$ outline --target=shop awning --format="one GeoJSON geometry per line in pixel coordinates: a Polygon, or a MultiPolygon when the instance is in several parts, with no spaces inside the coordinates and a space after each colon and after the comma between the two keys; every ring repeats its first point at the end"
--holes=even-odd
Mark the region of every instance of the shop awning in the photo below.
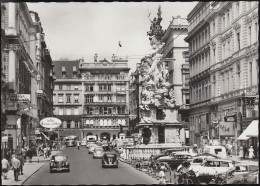
{"type": "Polygon", "coordinates": [[[247,140],[251,137],[258,137],[258,125],[259,121],[257,120],[253,120],[246,129],[237,139],[238,140],[247,140]]]}

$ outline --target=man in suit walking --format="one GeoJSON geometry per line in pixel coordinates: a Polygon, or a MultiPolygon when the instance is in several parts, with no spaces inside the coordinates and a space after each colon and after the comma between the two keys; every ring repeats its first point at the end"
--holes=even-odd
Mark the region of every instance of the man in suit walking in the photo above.
{"type": "Polygon", "coordinates": [[[18,175],[20,168],[20,160],[17,159],[17,155],[13,155],[12,164],[13,169],[14,171],[14,175],[15,181],[18,181],[18,175]]]}

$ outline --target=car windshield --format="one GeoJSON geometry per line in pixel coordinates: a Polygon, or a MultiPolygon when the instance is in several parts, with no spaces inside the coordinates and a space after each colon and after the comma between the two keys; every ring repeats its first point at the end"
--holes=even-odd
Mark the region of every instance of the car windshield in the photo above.
{"type": "Polygon", "coordinates": [[[55,156],[55,161],[63,161],[67,160],[67,157],[65,156],[55,156]]]}

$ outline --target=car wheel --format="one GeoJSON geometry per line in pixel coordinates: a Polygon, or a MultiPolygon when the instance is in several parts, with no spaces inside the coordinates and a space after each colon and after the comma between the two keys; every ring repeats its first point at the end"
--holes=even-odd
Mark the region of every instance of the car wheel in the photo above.
{"type": "Polygon", "coordinates": [[[50,170],[50,173],[53,173],[53,170],[50,170]]]}
{"type": "Polygon", "coordinates": [[[68,169],[67,172],[70,172],[70,169],[68,169]]]}
{"type": "Polygon", "coordinates": [[[118,168],[118,165],[116,165],[115,168],[118,168]]]}

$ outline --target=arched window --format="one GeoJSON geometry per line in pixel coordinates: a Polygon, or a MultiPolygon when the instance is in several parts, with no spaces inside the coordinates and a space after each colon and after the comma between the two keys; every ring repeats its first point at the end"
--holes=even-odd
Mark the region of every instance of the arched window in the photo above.
{"type": "Polygon", "coordinates": [[[126,120],[124,119],[122,119],[122,125],[125,126],[126,124],[126,120]]]}
{"type": "Polygon", "coordinates": [[[122,123],[121,119],[118,119],[118,125],[121,125],[122,123]]]}
{"type": "Polygon", "coordinates": [[[108,126],[111,126],[112,124],[112,120],[110,118],[108,121],[108,126]]]}
{"type": "Polygon", "coordinates": [[[100,126],[103,126],[104,124],[103,119],[101,119],[100,122],[100,126]]]}
{"type": "Polygon", "coordinates": [[[90,124],[90,120],[87,119],[86,122],[86,124],[90,124]]]}
{"type": "Polygon", "coordinates": [[[107,120],[105,118],[104,122],[104,126],[107,126],[107,120]]]}
{"type": "Polygon", "coordinates": [[[92,124],[94,124],[94,120],[90,120],[90,124],[94,125],[92,124]]]}

